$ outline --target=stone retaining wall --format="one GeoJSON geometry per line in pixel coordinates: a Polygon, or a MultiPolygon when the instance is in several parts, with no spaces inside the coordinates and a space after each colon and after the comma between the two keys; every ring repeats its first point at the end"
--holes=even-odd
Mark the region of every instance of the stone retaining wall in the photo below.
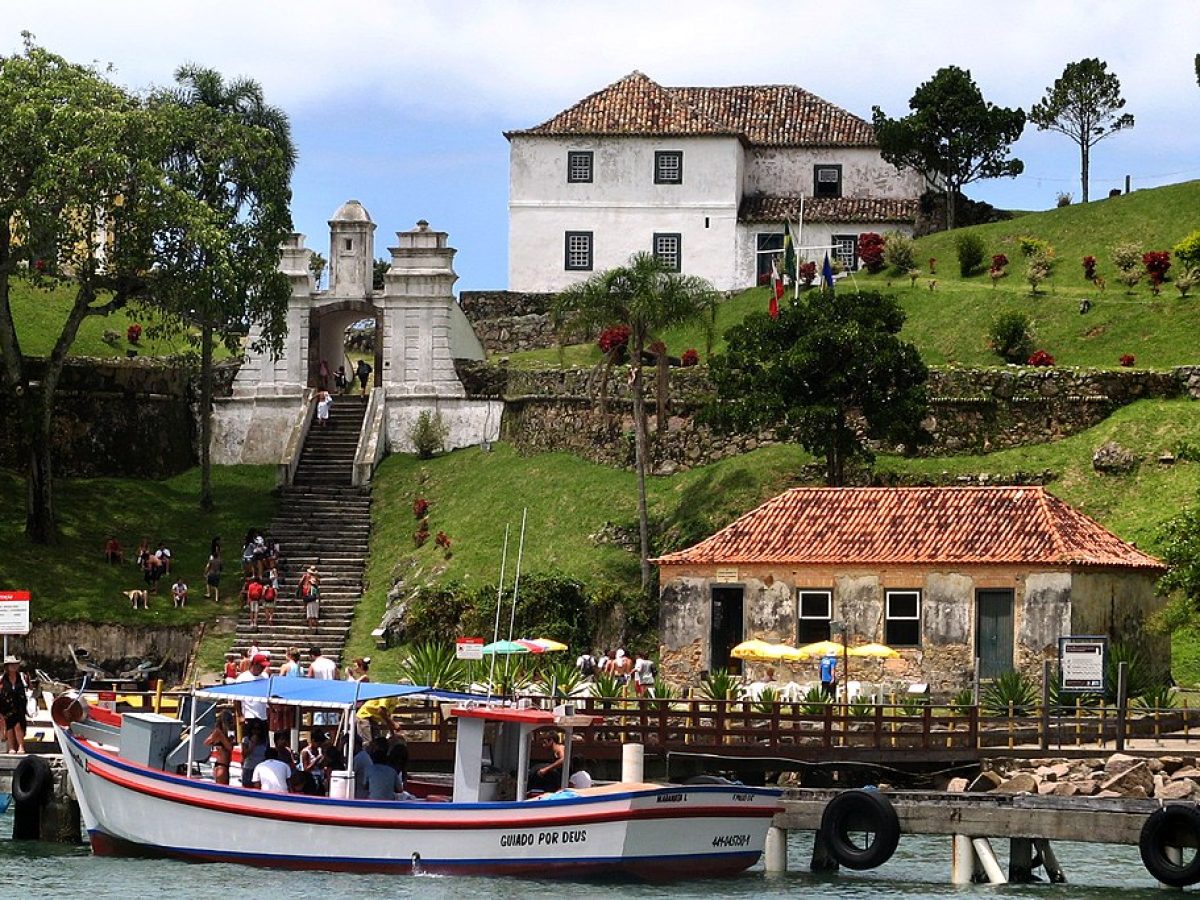
{"type": "MultiPolygon", "coordinates": [[[[929,384],[930,412],[923,424],[932,439],[920,452],[931,455],[989,451],[1056,440],[1094,426],[1120,407],[1139,399],[1200,398],[1200,367],[1180,367],[1164,372],[1140,370],[1098,370],[1007,366],[993,369],[932,369],[929,384]]],[[[595,462],[624,467],[633,465],[632,405],[625,368],[614,369],[607,384],[607,413],[600,413],[598,373],[589,369],[513,370],[503,365],[461,365],[460,372],[469,393],[506,399],[502,437],[528,453],[563,449],[595,462]]],[[[667,428],[652,444],[652,471],[662,474],[703,465],[776,441],[772,431],[729,435],[716,432],[697,417],[713,394],[705,368],[671,369],[671,393],[667,428]]],[[[654,420],[653,388],[648,393],[648,413],[654,420]]]]}
{"type": "Polygon", "coordinates": [[[548,293],[528,293],[504,291],[462,291],[459,297],[459,304],[488,353],[505,353],[523,350],[542,349],[555,346],[556,338],[550,325],[548,313],[554,294],[548,293]]]}

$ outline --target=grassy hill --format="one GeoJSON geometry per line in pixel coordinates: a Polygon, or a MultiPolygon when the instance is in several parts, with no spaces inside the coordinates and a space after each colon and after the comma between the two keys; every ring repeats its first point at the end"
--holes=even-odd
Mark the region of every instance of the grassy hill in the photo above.
{"type": "MultiPolygon", "coordinates": [[[[990,366],[1004,364],[988,347],[987,333],[991,320],[1004,311],[1024,312],[1033,320],[1038,346],[1049,351],[1059,365],[1114,368],[1122,355],[1133,354],[1141,367],[1161,368],[1200,361],[1200,289],[1184,300],[1170,283],[1156,299],[1144,281],[1130,295],[1115,279],[1109,252],[1114,244],[1135,240],[1146,250],[1167,250],[1200,225],[1200,180],[1027,215],[1008,221],[931,235],[917,241],[915,257],[923,273],[914,287],[906,276],[856,274],[854,280],[839,281],[837,290],[868,289],[889,292],[897,296],[908,315],[903,337],[915,343],[927,363],[990,366]],[[987,256],[1003,252],[1010,259],[1009,274],[994,287],[985,271],[966,279],[960,278],[954,242],[959,232],[972,231],[984,238],[987,256]],[[1049,241],[1055,247],[1057,263],[1053,275],[1036,296],[1029,293],[1017,237],[1030,236],[1049,241]],[[1082,256],[1096,256],[1098,273],[1108,281],[1103,294],[1083,278],[1082,256]],[[1079,313],[1079,301],[1086,296],[1093,304],[1086,316],[1079,313]],[[928,275],[928,258],[936,258],[936,276],[928,275]]],[[[753,311],[767,311],[768,288],[753,288],[722,303],[718,311],[716,351],[722,349],[724,331],[753,311]]],[[[671,354],[693,347],[705,356],[703,330],[694,326],[670,331],[664,337],[671,354]]],[[[557,365],[560,355],[555,349],[510,355],[512,364],[523,366],[557,365]]],[[[601,358],[598,349],[591,345],[567,348],[563,357],[568,365],[587,365],[601,358]]]]}

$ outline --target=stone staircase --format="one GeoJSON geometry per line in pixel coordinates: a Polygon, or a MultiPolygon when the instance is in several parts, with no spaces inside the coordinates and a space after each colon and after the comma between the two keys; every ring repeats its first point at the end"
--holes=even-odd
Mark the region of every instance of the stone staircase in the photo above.
{"type": "Polygon", "coordinates": [[[306,663],[309,646],[316,644],[329,658],[340,661],[354,609],[362,593],[370,529],[370,489],[351,486],[352,465],[366,407],[365,397],[336,396],[328,428],[318,428],[314,420],[302,450],[293,485],[282,490],[277,514],[266,531],[281,547],[280,584],[273,625],[268,627],[261,612],[257,630],[249,627],[248,611],[242,609],[232,650],[236,652],[253,644],[270,653],[274,665],[282,664],[287,647],[298,646],[306,663]],[[295,596],[299,578],[310,564],[317,566],[321,576],[321,617],[316,630],[307,627],[303,601],[295,596]]]}

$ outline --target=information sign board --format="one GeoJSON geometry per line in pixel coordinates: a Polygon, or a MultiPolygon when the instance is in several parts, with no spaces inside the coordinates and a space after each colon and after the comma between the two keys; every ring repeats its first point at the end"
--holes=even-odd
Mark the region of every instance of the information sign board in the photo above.
{"type": "Polygon", "coordinates": [[[460,660],[481,660],[483,657],[483,651],[484,643],[482,638],[459,638],[456,642],[456,658],[460,660]]]}
{"type": "Polygon", "coordinates": [[[1059,659],[1060,687],[1063,692],[1089,692],[1102,693],[1105,689],[1105,675],[1108,640],[1106,636],[1072,636],[1059,638],[1059,659]]]}
{"type": "Polygon", "coordinates": [[[30,593],[26,591],[0,591],[0,634],[6,635],[10,634],[25,635],[29,633],[30,627],[30,593]]]}

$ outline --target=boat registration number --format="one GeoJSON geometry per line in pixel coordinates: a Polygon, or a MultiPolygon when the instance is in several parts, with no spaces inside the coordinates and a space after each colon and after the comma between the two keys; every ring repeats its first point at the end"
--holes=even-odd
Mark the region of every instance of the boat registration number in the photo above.
{"type": "Polygon", "coordinates": [[[500,836],[499,843],[500,847],[549,846],[586,843],[587,839],[587,829],[565,829],[545,831],[508,833],[500,836]]]}

